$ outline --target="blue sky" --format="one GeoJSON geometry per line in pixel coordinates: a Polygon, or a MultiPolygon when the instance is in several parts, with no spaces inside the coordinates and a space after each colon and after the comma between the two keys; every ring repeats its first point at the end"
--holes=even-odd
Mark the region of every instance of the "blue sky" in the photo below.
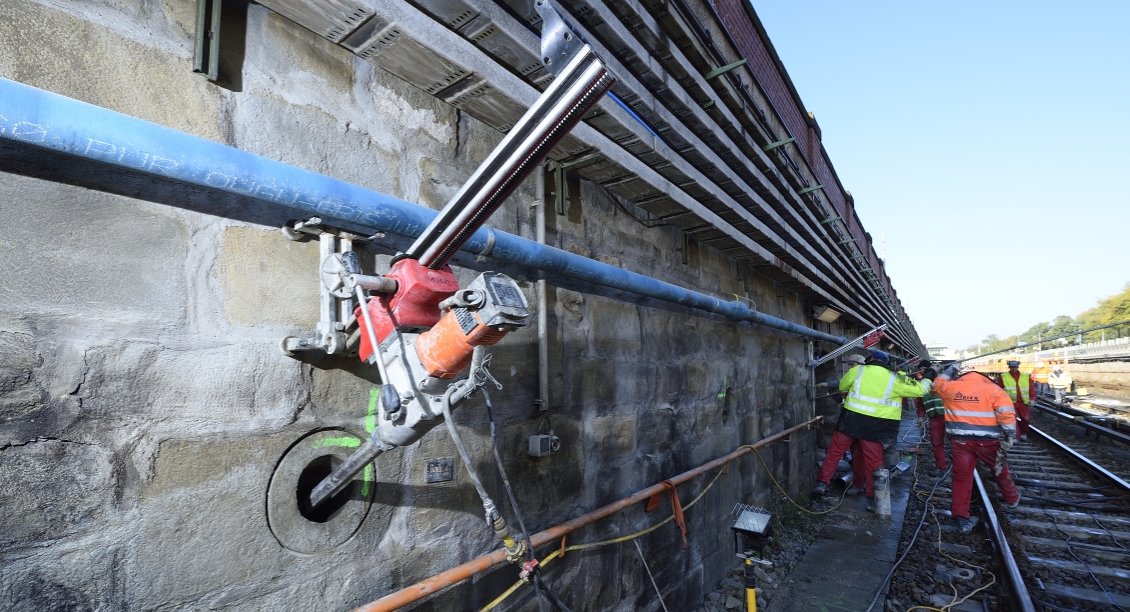
{"type": "Polygon", "coordinates": [[[849,2],[826,0],[755,0],[753,4],[804,102],[820,123],[824,144],[846,189],[852,191],[861,219],[877,242],[886,234],[887,270],[922,339],[963,348],[992,333],[1005,337],[1061,314],[1075,315],[1130,283],[1130,111],[1130,2],[849,2]]]}

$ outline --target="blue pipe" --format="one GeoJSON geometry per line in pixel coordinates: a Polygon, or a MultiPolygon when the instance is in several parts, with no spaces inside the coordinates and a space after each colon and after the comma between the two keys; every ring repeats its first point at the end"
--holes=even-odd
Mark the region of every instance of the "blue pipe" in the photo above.
{"type": "MultiPolygon", "coordinates": [[[[415,239],[438,213],[430,209],[227,146],[6,79],[0,78],[0,138],[87,159],[124,169],[289,207],[304,213],[415,239]]],[[[836,344],[843,344],[847,340],[755,311],[740,302],[722,300],[499,231],[483,227],[462,248],[477,255],[488,250],[491,231],[496,239],[490,257],[575,279],[723,315],[735,321],[745,321],[836,344]]]]}

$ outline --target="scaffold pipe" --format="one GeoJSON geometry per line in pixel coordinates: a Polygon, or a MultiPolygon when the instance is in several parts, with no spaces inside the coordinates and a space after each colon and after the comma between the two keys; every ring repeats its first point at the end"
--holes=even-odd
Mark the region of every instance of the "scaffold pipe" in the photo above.
{"type": "MultiPolygon", "coordinates": [[[[506,549],[503,548],[460,565],[370,603],[357,608],[352,612],[392,612],[506,561],[506,549]]],[[[530,537],[531,543],[535,548],[555,541],[576,530],[665,491],[664,485],[657,484],[565,522],[542,531],[530,537]]],[[[672,483],[677,485],[773,442],[783,439],[798,431],[810,427],[823,419],[821,415],[765,438],[753,444],[742,446],[728,454],[668,479],[672,483]]]]}
{"type": "MultiPolygon", "coordinates": [[[[3,144],[16,143],[90,160],[131,173],[141,173],[157,179],[174,181],[291,208],[302,213],[410,238],[418,237],[437,215],[436,211],[244,151],[0,77],[0,156],[11,156],[14,149],[3,144]]],[[[738,301],[726,301],[500,231],[482,227],[464,244],[462,250],[577,280],[680,305],[842,346],[846,339],[762,313],[738,301]]]]}

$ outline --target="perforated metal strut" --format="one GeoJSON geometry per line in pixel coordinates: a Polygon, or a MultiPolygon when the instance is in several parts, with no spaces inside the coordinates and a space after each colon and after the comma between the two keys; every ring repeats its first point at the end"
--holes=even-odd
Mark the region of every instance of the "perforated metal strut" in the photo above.
{"type": "Polygon", "coordinates": [[[430,269],[441,269],[514,190],[537,166],[553,148],[603,96],[616,80],[588,45],[573,32],[547,0],[539,0],[537,7],[543,18],[542,61],[557,77],[408,250],[404,257],[415,259],[430,269]]]}

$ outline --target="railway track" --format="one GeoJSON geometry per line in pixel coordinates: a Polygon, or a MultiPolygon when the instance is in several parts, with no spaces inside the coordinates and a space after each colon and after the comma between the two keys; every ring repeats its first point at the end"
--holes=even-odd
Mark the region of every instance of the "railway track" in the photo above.
{"type": "Polygon", "coordinates": [[[990,473],[982,468],[974,487],[974,514],[980,513],[981,522],[971,534],[959,534],[949,514],[950,476],[931,477],[933,462],[928,440],[918,446],[920,459],[913,473],[915,480],[900,548],[912,547],[892,577],[886,610],[1005,611],[1130,610],[1130,468],[1130,456],[1120,442],[1101,436],[1091,439],[1091,431],[1038,414],[1028,440],[1017,444],[1009,453],[1009,465],[1023,498],[1018,509],[1005,509],[990,473]]]}

